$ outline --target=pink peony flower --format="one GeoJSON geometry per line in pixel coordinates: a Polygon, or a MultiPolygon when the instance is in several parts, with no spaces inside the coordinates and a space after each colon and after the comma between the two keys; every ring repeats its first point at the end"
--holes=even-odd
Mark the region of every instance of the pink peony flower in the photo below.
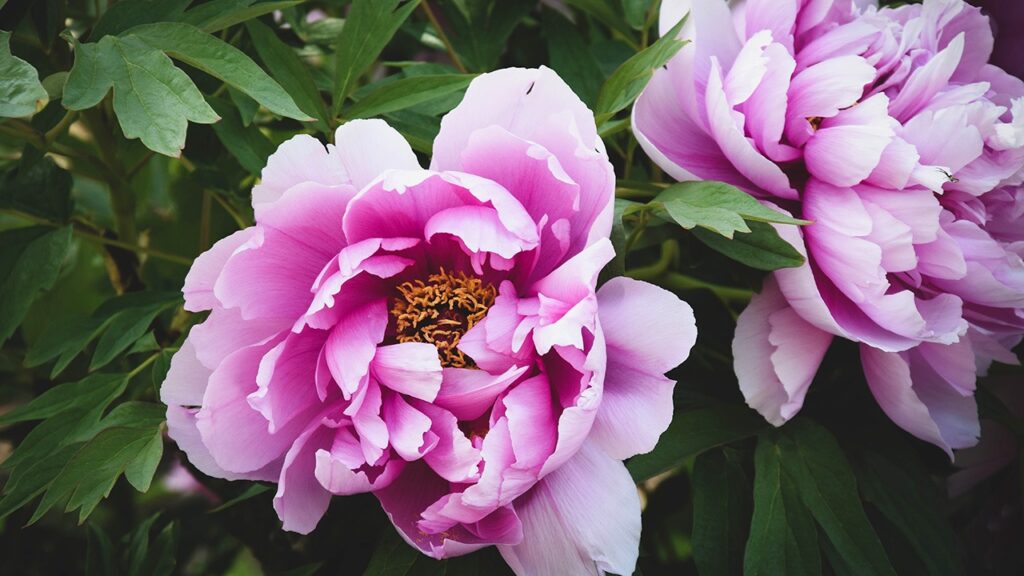
{"type": "Polygon", "coordinates": [[[174,360],[162,389],[171,434],[197,468],[214,477],[277,481],[275,507],[287,530],[308,533],[324,514],[331,496],[373,491],[406,541],[437,559],[495,544],[518,574],[632,573],[638,550],[641,503],[621,459],[651,450],[671,419],[673,382],[662,375],[685,359],[696,337],[692,310],[672,294],[646,283],[619,277],[596,289],[597,274],[614,255],[609,239],[615,178],[590,112],[555,73],[545,68],[504,70],[475,78],[461,104],[443,119],[430,170],[422,169],[408,144],[382,120],[354,121],[341,126],[327,149],[309,135],[289,139],[270,159],[252,195],[257,224],[223,239],[195,261],[183,288],[187,310],[212,310],[205,322],[194,327],[174,360]]]}
{"type": "Polygon", "coordinates": [[[739,319],[734,345],[736,373],[748,403],[777,426],[797,413],[833,336],[859,342],[868,386],[887,415],[907,431],[948,451],[974,444],[980,430],[973,394],[977,372],[984,372],[991,361],[1017,362],[1012,350],[1024,333],[1024,248],[1021,233],[1024,198],[1018,186],[1024,178],[1024,83],[987,63],[993,44],[990,24],[980,11],[959,0],[927,0],[923,3],[881,10],[872,2],[848,0],[663,1],[660,26],[663,32],[689,11],[682,35],[693,40],[654,78],[634,108],[633,127],[646,152],[676,179],[714,179],[729,182],[814,224],[802,228],[780,227],[778,231],[808,257],[805,267],[777,271],[739,319]]]}

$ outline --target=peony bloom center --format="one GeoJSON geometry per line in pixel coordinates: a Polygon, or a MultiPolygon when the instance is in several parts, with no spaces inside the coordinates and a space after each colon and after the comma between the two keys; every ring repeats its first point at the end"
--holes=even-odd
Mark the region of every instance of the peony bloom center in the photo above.
{"type": "Polygon", "coordinates": [[[420,280],[407,281],[397,286],[397,294],[389,311],[395,320],[396,340],[401,343],[414,342],[430,343],[437,347],[442,366],[459,368],[476,366],[457,346],[462,336],[482,319],[494,302],[497,292],[494,286],[475,276],[467,276],[463,271],[456,274],[448,273],[442,268],[440,272],[429,276],[426,281],[420,280]]]}

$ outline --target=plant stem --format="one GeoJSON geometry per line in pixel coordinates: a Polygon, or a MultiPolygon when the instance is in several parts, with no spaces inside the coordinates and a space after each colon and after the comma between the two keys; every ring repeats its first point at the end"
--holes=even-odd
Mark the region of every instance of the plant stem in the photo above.
{"type": "Polygon", "coordinates": [[[110,188],[111,205],[114,213],[117,232],[120,239],[132,245],[137,244],[137,232],[134,215],[135,211],[135,200],[134,193],[127,180],[125,168],[117,155],[117,145],[108,126],[105,115],[98,107],[83,112],[83,118],[97,145],[102,159],[113,175],[109,182],[110,188]]]}
{"type": "Polygon", "coordinates": [[[431,24],[437,33],[438,37],[444,45],[449,56],[454,66],[462,73],[468,73],[468,71],[462,62],[430,6],[427,0],[423,0],[420,5],[431,24]]]}

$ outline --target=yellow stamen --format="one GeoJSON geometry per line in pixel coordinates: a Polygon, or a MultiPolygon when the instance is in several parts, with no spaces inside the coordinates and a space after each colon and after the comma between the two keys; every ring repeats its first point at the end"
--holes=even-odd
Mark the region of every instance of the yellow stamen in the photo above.
{"type": "Polygon", "coordinates": [[[483,319],[498,293],[493,285],[485,283],[479,278],[467,275],[462,272],[451,274],[442,269],[439,273],[430,275],[425,282],[421,280],[407,281],[396,287],[399,293],[390,311],[396,322],[396,338],[400,343],[411,342],[426,342],[436,346],[442,365],[450,367],[475,367],[471,358],[466,357],[457,347],[462,335],[483,319]]]}

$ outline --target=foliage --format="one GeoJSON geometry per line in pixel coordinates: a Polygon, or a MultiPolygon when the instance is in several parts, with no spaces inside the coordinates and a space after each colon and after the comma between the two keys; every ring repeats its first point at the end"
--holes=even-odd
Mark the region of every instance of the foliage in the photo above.
{"type": "MultiPolygon", "coordinates": [[[[305,537],[279,531],[268,484],[214,480],[194,471],[167,435],[157,389],[186,333],[204,318],[184,311],[179,290],[191,261],[218,239],[252,223],[249,195],[270,152],[294,134],[312,134],[328,142],[335,127],[354,118],[383,117],[404,135],[426,162],[441,119],[477,74],[502,67],[550,65],[593,109],[618,178],[613,238],[618,254],[602,278],[623,274],[663,285],[692,303],[701,335],[690,360],[670,375],[678,380],[674,421],[655,450],[626,463],[646,500],[639,574],[1011,574],[1022,568],[1020,461],[1014,462],[957,499],[946,497],[944,482],[954,470],[944,455],[890,425],[866,391],[853,345],[836,343],[825,360],[800,417],[776,430],[743,404],[732,373],[730,344],[736,317],[769,270],[803,265],[803,257],[778,234],[777,227],[806,225],[722,182],[672,183],[645,157],[629,130],[629,108],[657,69],[684,46],[672,33],[657,39],[657,0],[290,0],[8,0],[0,5],[0,267],[0,572],[110,574],[503,574],[509,571],[493,548],[442,563],[428,559],[401,542],[371,495],[337,498],[317,532],[305,537]]],[[[1022,436],[1021,425],[982,381],[982,418],[1022,436]]],[[[992,377],[1021,382],[1021,369],[997,368],[992,377]]]]}

